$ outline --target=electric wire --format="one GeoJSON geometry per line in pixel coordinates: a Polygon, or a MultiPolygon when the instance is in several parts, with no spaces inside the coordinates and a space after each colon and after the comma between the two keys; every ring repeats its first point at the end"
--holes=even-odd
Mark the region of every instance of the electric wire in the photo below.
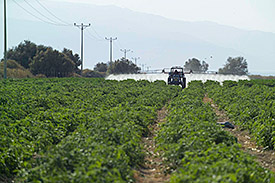
{"type": "Polygon", "coordinates": [[[26,0],[22,0],[27,4],[36,12],[43,17],[47,19],[47,20],[56,24],[60,24],[59,23],[51,19],[40,12],[30,3],[26,0]]]}
{"type": "Polygon", "coordinates": [[[94,40],[99,41],[106,41],[104,40],[99,38],[93,35],[89,30],[90,29],[85,30],[87,31],[88,35],[94,39],[94,40]]]}
{"type": "Polygon", "coordinates": [[[94,32],[98,37],[99,38],[103,40],[104,40],[103,36],[102,36],[99,34],[98,33],[92,25],[91,27],[94,32]]]}
{"type": "Polygon", "coordinates": [[[93,35],[87,30],[85,31],[89,34],[86,34],[87,36],[94,40],[98,40],[98,38],[93,35]]]}
{"type": "MultiPolygon", "coordinates": [[[[42,18],[34,14],[16,1],[17,0],[11,0],[18,6],[30,15],[43,22],[49,24],[57,26],[71,26],[71,24],[70,24],[65,21],[64,21],[51,12],[51,11],[38,0],[35,1],[46,11],[52,16],[61,22],[63,23],[61,24],[46,16],[37,10],[35,7],[25,0],[22,0],[27,4],[35,11],[40,15],[46,19],[48,20],[45,20],[42,18]]],[[[105,41],[105,40],[96,30],[92,25],[91,27],[96,36],[94,35],[87,29],[87,33],[89,34],[84,34],[89,38],[98,41],[105,41]]],[[[120,41],[116,42],[114,40],[114,46],[118,48],[116,49],[120,49],[123,48],[122,43],[121,45],[120,41]]]]}
{"type": "Polygon", "coordinates": [[[17,0],[11,0],[15,3],[26,12],[37,19],[38,19],[43,22],[48,24],[57,25],[59,25],[54,23],[47,21],[46,21],[43,19],[39,17],[32,13],[28,10],[22,6],[17,2],[15,1],[17,0]]]}
{"type": "Polygon", "coordinates": [[[35,1],[45,10],[54,17],[61,22],[65,24],[63,25],[73,26],[71,24],[61,19],[54,14],[44,5],[38,0],[35,1]]]}
{"type": "Polygon", "coordinates": [[[113,42],[115,47],[120,50],[121,49],[123,48],[121,47],[116,43],[118,42],[113,42]]]}
{"type": "Polygon", "coordinates": [[[97,41],[94,36],[93,38],[92,36],[88,34],[84,34],[84,36],[96,41],[97,41]]]}
{"type": "MultiPolygon", "coordinates": [[[[51,20],[49,21],[45,20],[38,16],[34,14],[30,11],[21,5],[15,0],[12,0],[13,2],[23,10],[30,15],[43,22],[49,24],[57,26],[63,26],[65,25],[54,22],[51,20]]],[[[27,2],[25,0],[23,1],[27,2]]]]}
{"type": "Polygon", "coordinates": [[[87,28],[86,33],[88,34],[85,34],[86,36],[93,40],[98,42],[102,42],[106,40],[103,40],[97,38],[97,37],[92,34],[91,33],[87,28]]]}
{"type": "Polygon", "coordinates": [[[44,15],[40,12],[33,6],[27,1],[26,0],[22,0],[27,4],[36,12],[43,17],[47,19],[47,20],[55,23],[58,24],[57,22],[56,22],[44,15]]]}
{"type": "Polygon", "coordinates": [[[118,45],[122,48],[123,48],[123,46],[119,40],[118,41],[118,45]]]}

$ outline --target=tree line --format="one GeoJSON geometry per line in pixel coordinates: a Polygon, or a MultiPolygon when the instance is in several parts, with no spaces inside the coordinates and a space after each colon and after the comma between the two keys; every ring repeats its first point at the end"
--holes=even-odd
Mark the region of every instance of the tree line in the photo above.
{"type": "Polygon", "coordinates": [[[81,71],[77,68],[81,65],[80,59],[78,54],[73,54],[72,50],[64,48],[62,52],[56,50],[51,47],[42,45],[37,45],[30,41],[26,40],[18,45],[8,50],[7,55],[8,60],[14,60],[26,69],[30,70],[32,74],[36,75],[41,74],[47,77],[65,77],[70,76],[74,73],[78,73],[81,71]]]}
{"type": "Polygon", "coordinates": [[[78,54],[74,54],[72,50],[65,48],[61,51],[56,50],[51,47],[42,45],[37,45],[31,41],[25,40],[18,45],[8,50],[7,55],[8,60],[12,60],[16,62],[28,70],[34,75],[43,75],[46,77],[65,77],[72,76],[76,74],[86,77],[104,77],[107,73],[110,74],[139,73],[140,69],[133,62],[125,58],[122,58],[112,62],[105,63],[101,62],[97,64],[93,70],[85,69],[82,74],[78,67],[82,64],[80,58],[78,54]]]}
{"type": "MultiPolygon", "coordinates": [[[[121,74],[138,73],[141,69],[135,65],[130,61],[124,58],[121,59],[114,62],[108,63],[100,62],[95,65],[94,69],[96,71],[111,74],[121,74]]],[[[243,58],[245,57],[234,57],[236,58],[229,57],[227,60],[226,64],[215,73],[219,74],[223,74],[228,75],[228,74],[237,75],[247,75],[248,73],[248,65],[246,59],[243,58]]],[[[192,58],[185,62],[184,67],[185,71],[190,71],[193,73],[205,73],[207,72],[209,68],[209,64],[204,61],[201,61],[196,58],[192,58]]]]}
{"type": "MultiPolygon", "coordinates": [[[[227,74],[238,75],[247,75],[248,73],[248,65],[246,59],[243,57],[234,57],[236,58],[229,57],[226,62],[224,66],[218,70],[217,74],[224,74],[229,75],[227,74]]],[[[184,66],[185,70],[189,70],[195,73],[204,73],[208,71],[209,65],[209,64],[204,61],[201,61],[196,58],[192,58],[185,62],[184,66]]]]}
{"type": "MultiPolygon", "coordinates": [[[[82,64],[78,54],[74,54],[72,50],[65,48],[61,51],[56,50],[51,47],[42,45],[37,45],[31,41],[25,40],[19,44],[19,45],[8,50],[7,57],[9,60],[13,60],[29,71],[34,75],[42,75],[46,77],[67,77],[72,76],[76,74],[86,77],[104,77],[108,74],[130,74],[139,73],[142,69],[136,65],[130,60],[123,57],[117,60],[110,62],[99,62],[95,65],[94,70],[85,69],[82,73],[78,67],[82,64]]],[[[223,74],[227,74],[244,75],[248,74],[247,63],[246,59],[242,57],[237,57],[235,58],[229,57],[224,67],[219,69],[218,73],[223,74]]],[[[190,70],[194,73],[203,73],[207,72],[209,68],[209,64],[204,61],[201,61],[196,58],[192,58],[187,60],[184,65],[185,70],[190,70]]]]}
{"type": "Polygon", "coordinates": [[[130,60],[127,59],[123,57],[122,58],[115,61],[109,62],[108,63],[100,62],[95,65],[94,70],[100,72],[104,72],[110,74],[134,74],[140,72],[141,68],[136,65],[130,60]]]}
{"type": "Polygon", "coordinates": [[[106,62],[99,62],[95,65],[94,70],[85,69],[82,74],[82,76],[87,77],[104,77],[109,74],[135,74],[140,72],[141,68],[136,65],[130,60],[127,59],[123,57],[122,58],[115,61],[104,63],[106,62]]]}

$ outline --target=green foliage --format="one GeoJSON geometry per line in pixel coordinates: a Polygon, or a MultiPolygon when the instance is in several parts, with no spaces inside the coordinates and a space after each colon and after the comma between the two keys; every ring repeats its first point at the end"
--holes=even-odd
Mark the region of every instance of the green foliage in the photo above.
{"type": "Polygon", "coordinates": [[[242,75],[247,75],[248,73],[248,65],[246,59],[245,59],[242,57],[238,57],[234,58],[230,57],[227,60],[226,65],[222,68],[219,69],[219,73],[221,74],[225,74],[242,75]]]}
{"type": "Polygon", "coordinates": [[[166,102],[180,91],[179,87],[168,86],[163,82],[134,81],[130,80],[118,82],[101,79],[88,79],[73,78],[69,79],[41,79],[7,80],[5,84],[1,83],[0,88],[0,134],[1,138],[0,147],[0,174],[9,177],[15,177],[14,182],[133,182],[132,168],[143,162],[144,156],[141,145],[141,136],[145,136],[149,133],[148,125],[153,123],[156,117],[156,110],[160,109],[166,102]]]}
{"type": "Polygon", "coordinates": [[[266,171],[256,163],[256,162],[252,157],[247,155],[240,150],[239,146],[235,145],[231,146],[227,146],[222,144],[210,146],[207,150],[194,153],[192,152],[187,152],[185,157],[182,160],[182,166],[175,175],[171,178],[171,183],[181,182],[204,183],[212,182],[213,183],[218,183],[222,182],[227,183],[238,183],[242,182],[245,183],[250,182],[259,183],[263,182],[270,183],[274,182],[274,175],[270,172],[266,171]]]}
{"type": "MultiPolygon", "coordinates": [[[[226,89],[232,91],[238,87],[243,88],[252,88],[258,86],[249,92],[263,93],[256,88],[261,87],[274,91],[273,87],[257,84],[251,86],[246,83],[226,82],[222,87],[216,82],[208,82],[204,85],[200,82],[191,82],[188,88],[182,91],[180,87],[167,85],[160,81],[155,82],[127,80],[123,81],[109,81],[102,79],[70,78],[55,79],[27,79],[17,80],[9,79],[0,83],[0,174],[12,179],[16,182],[134,182],[133,169],[142,164],[144,160],[144,156],[141,137],[149,134],[148,126],[155,122],[157,111],[170,100],[167,122],[163,124],[157,138],[159,149],[163,151],[167,162],[174,172],[171,178],[171,182],[253,182],[274,182],[274,174],[258,165],[251,156],[244,153],[231,135],[216,124],[216,116],[211,106],[202,102],[206,89],[224,94],[226,89]]],[[[266,93],[254,98],[273,100],[274,95],[266,93]]],[[[261,136],[268,133],[269,128],[264,128],[263,124],[260,132],[261,136]]],[[[268,114],[261,111],[260,119],[268,114]]],[[[234,92],[231,96],[242,94],[241,89],[238,93],[234,92]]],[[[273,114],[274,109],[268,113],[273,114]]],[[[267,110],[269,106],[262,110],[267,110]]]]}
{"type": "Polygon", "coordinates": [[[265,80],[261,79],[258,79],[256,80],[249,81],[245,80],[239,81],[239,83],[241,83],[247,86],[251,86],[255,84],[260,85],[264,85],[270,87],[275,87],[275,79],[267,79],[269,80],[263,79],[265,80]]]}
{"type": "Polygon", "coordinates": [[[17,62],[22,66],[25,68],[29,68],[29,63],[30,65],[31,61],[36,54],[37,50],[37,46],[34,42],[33,44],[31,41],[24,40],[26,41],[22,42],[17,46],[13,48],[8,50],[7,54],[7,58],[11,60],[15,60],[17,62]]]}
{"type": "MultiPolygon", "coordinates": [[[[203,83],[198,81],[189,83],[189,87],[183,91],[180,95],[172,100],[169,106],[169,113],[167,117],[167,122],[163,124],[161,130],[157,136],[157,140],[160,150],[163,150],[167,164],[171,167],[173,172],[171,178],[171,183],[182,182],[196,182],[194,183],[223,182],[229,183],[236,182],[241,183],[252,182],[256,183],[267,182],[274,182],[274,174],[258,165],[250,155],[244,153],[237,143],[237,139],[229,134],[228,132],[223,130],[220,126],[216,125],[216,116],[212,108],[209,103],[205,104],[202,102],[205,92],[203,83]]],[[[215,81],[205,84],[210,88],[218,85],[215,81]]]]}
{"type": "Polygon", "coordinates": [[[211,98],[223,109],[227,111],[229,117],[237,124],[242,128],[249,130],[258,144],[263,146],[269,149],[275,149],[275,96],[274,81],[270,80],[253,80],[251,81],[244,81],[234,82],[230,81],[224,82],[223,86],[210,84],[208,82],[207,90],[211,98]]]}
{"type": "Polygon", "coordinates": [[[138,73],[140,70],[141,69],[137,66],[131,61],[123,57],[119,60],[117,60],[114,62],[109,63],[108,72],[110,74],[131,74],[138,73]]]}
{"type": "MultiPolygon", "coordinates": [[[[64,48],[62,52],[57,51],[52,48],[41,45],[37,45],[34,43],[25,40],[25,41],[21,43],[17,46],[13,48],[8,50],[7,55],[8,59],[14,60],[26,69],[30,69],[33,75],[37,75],[41,74],[49,77],[60,77],[71,76],[74,72],[78,73],[81,71],[77,68],[80,66],[81,62],[78,54],[73,54],[72,50],[64,48]]],[[[22,70],[17,70],[18,74],[16,75],[22,75],[22,70]]],[[[16,76],[14,72],[11,73],[16,76]]],[[[21,76],[17,78],[22,78],[21,76]]]]}
{"type": "Polygon", "coordinates": [[[37,74],[43,74],[48,77],[65,77],[73,73],[75,69],[75,65],[74,63],[69,57],[62,53],[56,50],[51,49],[53,48],[49,48],[44,52],[42,51],[37,54],[33,59],[32,63],[30,65],[31,72],[36,75],[37,74]]]}
{"type": "Polygon", "coordinates": [[[94,68],[95,71],[100,72],[107,72],[108,68],[108,64],[107,63],[99,62],[99,64],[98,62],[94,68]]]}
{"type": "Polygon", "coordinates": [[[204,61],[202,61],[202,62],[195,58],[192,58],[185,62],[184,67],[187,70],[191,70],[195,72],[206,72],[208,70],[209,64],[208,64],[204,61]]]}
{"type": "Polygon", "coordinates": [[[74,71],[78,73],[81,71],[77,68],[81,65],[81,61],[80,58],[78,54],[73,54],[72,50],[65,48],[64,48],[62,52],[64,54],[68,57],[73,61],[75,69],[74,67],[74,71]]]}

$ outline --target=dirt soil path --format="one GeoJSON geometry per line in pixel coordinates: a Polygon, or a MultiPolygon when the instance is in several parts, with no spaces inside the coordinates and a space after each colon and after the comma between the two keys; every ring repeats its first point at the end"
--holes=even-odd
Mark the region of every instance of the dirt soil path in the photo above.
{"type": "Polygon", "coordinates": [[[245,130],[245,131],[240,129],[236,124],[235,126],[234,122],[230,120],[227,116],[225,111],[221,111],[217,108],[219,107],[214,103],[212,99],[208,97],[207,93],[202,101],[205,103],[210,103],[218,117],[218,122],[223,122],[228,121],[234,124],[236,129],[230,129],[226,128],[224,129],[228,131],[238,139],[238,143],[242,145],[242,149],[250,154],[255,157],[255,158],[260,164],[262,166],[274,172],[275,172],[275,151],[270,151],[264,150],[264,148],[257,145],[255,141],[251,139],[249,132],[245,130]]]}
{"type": "Polygon", "coordinates": [[[158,111],[158,117],[156,123],[149,127],[150,131],[150,135],[147,137],[143,137],[143,143],[146,155],[145,157],[145,161],[144,165],[137,170],[135,174],[135,179],[137,183],[162,183],[169,182],[170,177],[168,176],[170,175],[165,174],[166,166],[163,165],[163,159],[161,153],[156,151],[156,145],[154,137],[155,137],[160,128],[159,129],[160,124],[165,122],[165,118],[167,114],[167,110],[166,107],[165,107],[158,111]]]}

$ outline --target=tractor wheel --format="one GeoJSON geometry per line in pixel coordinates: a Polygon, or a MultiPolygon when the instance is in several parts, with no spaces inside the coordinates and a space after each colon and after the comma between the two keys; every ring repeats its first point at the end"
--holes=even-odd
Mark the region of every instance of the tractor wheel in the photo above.
{"type": "Polygon", "coordinates": [[[168,80],[168,84],[171,84],[171,77],[169,77],[168,80]]]}
{"type": "Polygon", "coordinates": [[[183,78],[182,89],[186,88],[186,78],[183,78]]]}

